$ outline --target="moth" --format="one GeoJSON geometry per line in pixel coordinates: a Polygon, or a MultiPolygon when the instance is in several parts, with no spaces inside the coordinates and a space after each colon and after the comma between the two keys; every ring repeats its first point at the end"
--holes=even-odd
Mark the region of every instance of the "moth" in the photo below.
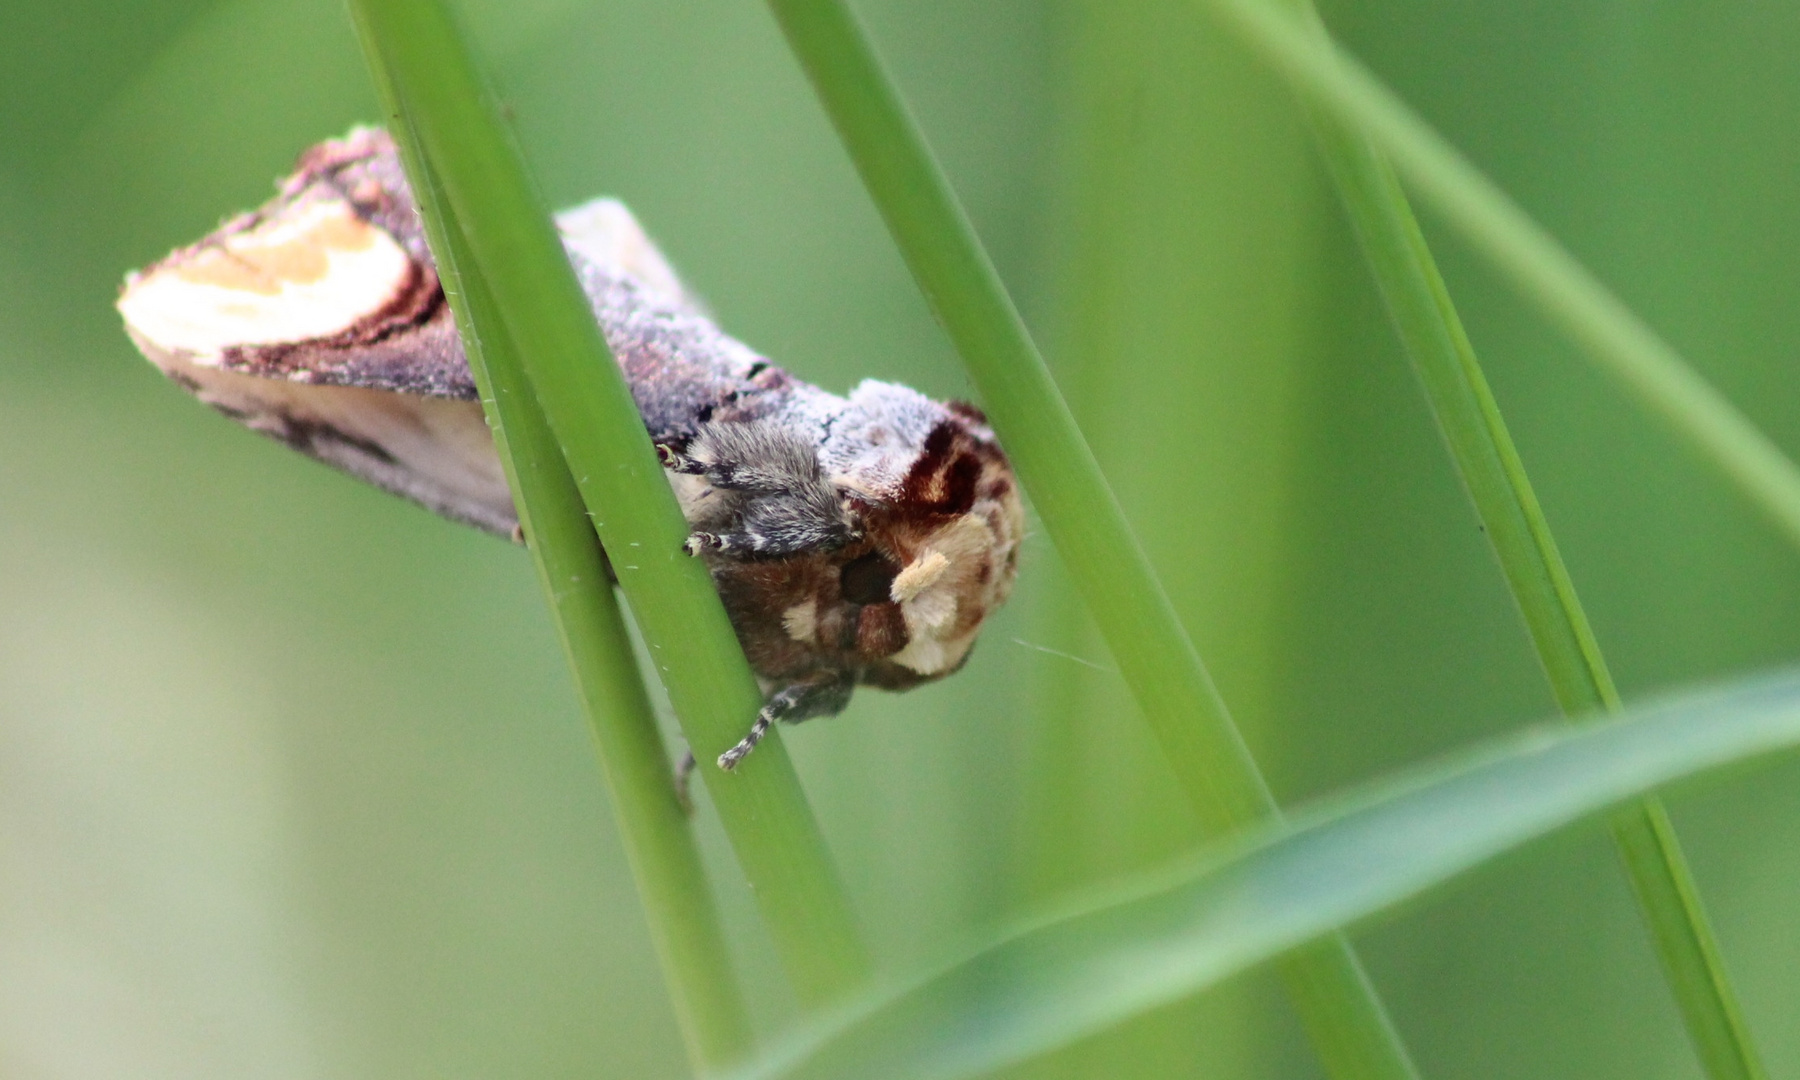
{"type": "MultiPolygon", "coordinates": [[[[753,749],[772,724],[839,713],[858,684],[899,691],[949,675],[965,664],[983,620],[1008,596],[1016,576],[1024,520],[1015,477],[982,413],[968,403],[939,403],[897,384],[865,379],[845,398],[801,381],[718,329],[623,204],[603,197],[556,216],[562,240],[689,523],[688,553],[705,561],[766,699],[743,739],[717,760],[728,771],[753,749]]],[[[274,200],[127,278],[117,305],[131,338],[150,361],[201,401],[253,430],[459,522],[522,541],[517,516],[393,141],[380,129],[360,128],[306,151],[274,200]]]]}

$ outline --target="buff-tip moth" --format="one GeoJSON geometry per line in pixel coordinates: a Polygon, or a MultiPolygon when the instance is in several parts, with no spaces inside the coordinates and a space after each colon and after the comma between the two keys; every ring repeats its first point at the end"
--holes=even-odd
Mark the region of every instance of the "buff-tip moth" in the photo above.
{"type": "MultiPolygon", "coordinates": [[[[1014,582],[1024,518],[1014,476],[981,412],[963,403],[941,404],[903,386],[867,379],[843,398],[800,381],[717,329],[622,203],[600,198],[557,216],[565,247],[627,381],[692,531],[686,549],[706,562],[767,702],[742,741],[718,759],[731,770],[774,723],[838,713],[859,683],[899,691],[954,673],[965,663],[983,620],[1005,599],[1014,582]]],[[[365,128],[307,150],[273,201],[128,278],[117,303],[133,342],[174,382],[245,426],[457,521],[518,540],[518,520],[395,149],[385,132],[365,128]]]]}

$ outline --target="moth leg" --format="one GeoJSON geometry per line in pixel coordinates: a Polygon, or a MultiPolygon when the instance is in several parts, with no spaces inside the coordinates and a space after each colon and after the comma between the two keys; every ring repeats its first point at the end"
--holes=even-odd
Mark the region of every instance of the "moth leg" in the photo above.
{"type": "Polygon", "coordinates": [[[729,553],[744,546],[738,534],[727,533],[723,534],[704,531],[696,531],[691,533],[684,542],[684,550],[691,556],[698,556],[707,551],[715,551],[729,553]]]}
{"type": "Polygon", "coordinates": [[[679,443],[672,441],[655,441],[654,449],[663,468],[673,472],[692,475],[705,475],[706,466],[688,454],[685,448],[685,442],[679,443]]]}
{"type": "Polygon", "coordinates": [[[684,444],[668,439],[657,444],[664,467],[674,472],[702,476],[719,494],[723,515],[709,517],[706,530],[695,532],[684,546],[691,555],[707,551],[738,558],[776,557],[841,547],[859,536],[859,524],[838,489],[824,476],[814,447],[788,428],[766,421],[726,421],[707,423],[684,444]]]}
{"type": "Polygon", "coordinates": [[[853,692],[854,684],[845,672],[823,672],[806,681],[788,685],[770,695],[746,736],[717,759],[718,767],[730,772],[754,749],[775,722],[797,723],[810,718],[837,714],[846,706],[853,692]]]}
{"type": "Polygon", "coordinates": [[[708,551],[735,558],[773,558],[810,552],[835,550],[856,539],[856,533],[849,529],[816,528],[809,525],[802,525],[796,528],[765,531],[752,529],[727,532],[695,531],[684,542],[684,550],[690,555],[697,556],[708,551]]]}
{"type": "Polygon", "coordinates": [[[853,539],[855,534],[846,529],[823,529],[801,527],[789,530],[771,531],[749,530],[718,533],[701,531],[693,532],[684,543],[684,550],[690,555],[697,556],[708,551],[739,559],[774,558],[817,551],[837,550],[853,539]]]}
{"type": "Polygon", "coordinates": [[[707,550],[735,558],[767,558],[838,549],[860,538],[861,526],[829,484],[823,484],[745,500],[739,507],[728,530],[693,532],[683,546],[693,556],[707,550]]]}
{"type": "Polygon", "coordinates": [[[682,472],[702,475],[715,487],[756,495],[782,494],[810,486],[830,487],[823,478],[815,447],[787,428],[767,421],[723,421],[706,423],[683,447],[667,444],[664,466],[682,472]]]}
{"type": "Polygon", "coordinates": [[[705,424],[692,438],[676,437],[656,440],[654,447],[662,466],[671,472],[704,476],[713,487],[751,494],[772,494],[788,491],[800,485],[821,483],[821,472],[814,448],[785,428],[763,421],[730,421],[705,424]]]}

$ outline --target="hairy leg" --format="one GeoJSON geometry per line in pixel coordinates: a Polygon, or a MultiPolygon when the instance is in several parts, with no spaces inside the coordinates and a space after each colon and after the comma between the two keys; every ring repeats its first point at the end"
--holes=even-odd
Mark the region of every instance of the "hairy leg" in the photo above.
{"type": "Polygon", "coordinates": [[[719,768],[732,771],[756,746],[776,721],[795,723],[818,716],[834,715],[847,705],[855,685],[847,673],[824,672],[807,681],[791,684],[778,690],[769,697],[746,736],[718,758],[719,768]]]}

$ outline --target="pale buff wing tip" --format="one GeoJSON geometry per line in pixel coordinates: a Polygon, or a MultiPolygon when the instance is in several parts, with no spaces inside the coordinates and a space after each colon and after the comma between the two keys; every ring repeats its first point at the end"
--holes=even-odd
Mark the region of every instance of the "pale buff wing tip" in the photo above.
{"type": "Polygon", "coordinates": [[[289,343],[329,337],[384,309],[412,279],[411,258],[392,236],[363,220],[347,202],[338,198],[315,198],[237,231],[226,230],[129,278],[116,305],[134,337],[164,353],[214,364],[226,349],[289,343]]]}

